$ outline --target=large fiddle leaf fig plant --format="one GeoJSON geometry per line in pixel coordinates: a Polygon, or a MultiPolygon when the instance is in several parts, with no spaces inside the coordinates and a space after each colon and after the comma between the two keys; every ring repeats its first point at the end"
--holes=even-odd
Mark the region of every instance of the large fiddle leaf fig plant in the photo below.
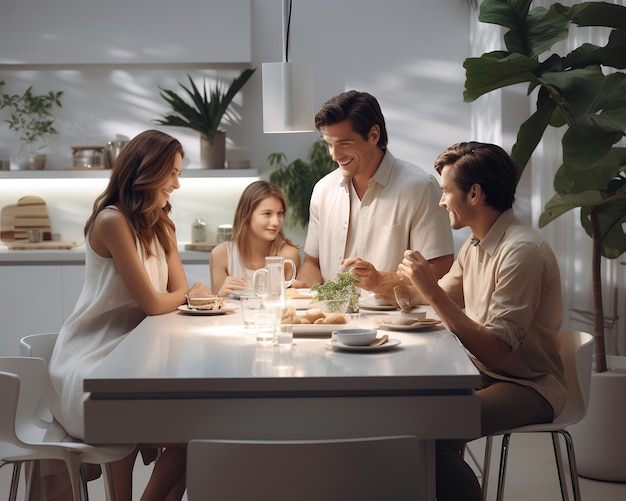
{"type": "Polygon", "coordinates": [[[554,196],[548,201],[540,218],[539,225],[544,226],[562,214],[574,208],[580,208],[580,220],[585,231],[592,237],[593,253],[594,330],[597,372],[607,371],[604,341],[604,320],[601,291],[600,265],[602,256],[613,260],[626,252],[626,149],[618,144],[624,138],[626,129],[626,28],[626,6],[595,1],[578,3],[570,6],[554,3],[548,8],[531,7],[531,0],[484,0],[480,6],[479,21],[507,27],[504,37],[505,50],[491,52],[465,59],[466,77],[464,99],[469,102],[488,92],[514,84],[528,83],[528,95],[536,91],[536,110],[520,127],[511,155],[517,166],[520,176],[548,127],[563,127],[562,162],[554,177],[554,196]],[[607,28],[608,36],[604,47],[586,43],[562,56],[550,50],[554,44],[568,38],[570,27],[598,26],[607,28]]]}

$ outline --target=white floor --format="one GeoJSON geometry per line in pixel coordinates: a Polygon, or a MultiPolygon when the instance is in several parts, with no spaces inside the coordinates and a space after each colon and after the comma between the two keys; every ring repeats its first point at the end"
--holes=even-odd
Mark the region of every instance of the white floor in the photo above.
{"type": "MultiPolygon", "coordinates": [[[[547,435],[527,434],[513,436],[510,448],[506,482],[505,501],[556,501],[561,499],[557,475],[554,463],[551,441],[547,435]]],[[[599,482],[580,477],[580,485],[583,501],[619,501],[626,500],[626,483],[599,482]]],[[[135,499],[139,499],[152,468],[144,466],[139,460],[135,469],[135,499]]],[[[495,441],[490,483],[491,487],[488,500],[495,500],[495,484],[498,480],[496,471],[499,455],[499,441],[495,441]]],[[[0,470],[0,499],[8,496],[11,474],[11,466],[6,466],[0,470]]],[[[101,479],[89,482],[90,501],[105,501],[101,479]]],[[[477,458],[482,458],[484,440],[479,440],[471,444],[470,449],[477,458]]],[[[18,499],[23,499],[23,494],[21,489],[18,499]]]]}

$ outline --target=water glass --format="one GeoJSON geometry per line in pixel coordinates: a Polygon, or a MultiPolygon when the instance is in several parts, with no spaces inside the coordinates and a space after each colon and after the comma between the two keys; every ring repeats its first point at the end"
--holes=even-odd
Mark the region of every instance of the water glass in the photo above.
{"type": "Polygon", "coordinates": [[[240,296],[240,302],[242,314],[244,325],[247,328],[254,328],[256,324],[256,317],[259,312],[263,307],[262,300],[255,295],[240,296]]]}
{"type": "Polygon", "coordinates": [[[256,336],[257,342],[258,342],[270,345],[273,343],[275,334],[275,316],[271,313],[265,310],[257,312],[255,322],[256,336]]]}
{"type": "Polygon", "coordinates": [[[279,348],[284,348],[288,349],[292,347],[293,341],[293,324],[279,324],[276,328],[276,337],[277,343],[276,343],[279,348]]]}

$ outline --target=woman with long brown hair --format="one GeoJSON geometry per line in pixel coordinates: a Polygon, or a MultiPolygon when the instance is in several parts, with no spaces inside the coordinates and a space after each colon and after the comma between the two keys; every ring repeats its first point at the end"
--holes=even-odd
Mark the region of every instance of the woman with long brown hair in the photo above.
{"type": "MultiPolygon", "coordinates": [[[[136,136],[124,147],[115,161],[107,188],[95,201],[92,213],[85,226],[85,283],[74,310],[61,328],[50,364],[50,372],[53,389],[51,403],[54,416],[70,435],[82,439],[84,435],[83,402],[85,398],[83,380],[96,364],[118,345],[122,339],[148,315],[163,314],[174,310],[186,301],[186,295],[202,295],[210,292],[204,285],[197,283],[190,288],[177,250],[175,228],[169,216],[171,209],[169,199],[172,192],[178,188],[184,153],[179,141],[163,132],[148,130],[136,136]]],[[[182,499],[184,484],[186,447],[173,444],[146,444],[145,447],[166,447],[157,461],[142,500],[169,500],[182,499]]],[[[134,453],[113,465],[115,492],[117,501],[132,500],[132,469],[141,444],[134,453]]]]}

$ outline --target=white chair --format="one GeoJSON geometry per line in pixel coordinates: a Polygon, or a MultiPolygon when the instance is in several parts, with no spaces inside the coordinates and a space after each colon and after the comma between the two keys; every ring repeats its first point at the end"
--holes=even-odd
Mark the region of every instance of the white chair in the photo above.
{"type": "MultiPolygon", "coordinates": [[[[41,358],[19,357],[0,357],[0,393],[3,397],[3,404],[0,408],[0,466],[14,464],[10,495],[10,500],[15,500],[17,495],[21,465],[25,461],[55,459],[64,461],[68,469],[74,500],[88,499],[86,484],[81,477],[81,463],[104,464],[121,459],[127,455],[135,448],[131,445],[122,445],[92,446],[79,441],[65,441],[66,433],[58,424],[45,422],[40,419],[41,401],[47,401],[49,379],[47,365],[41,358]]],[[[107,499],[113,499],[112,485],[106,483],[111,477],[105,475],[105,487],[107,491],[107,499]]]]}
{"type": "MultiPolygon", "coordinates": [[[[564,408],[552,423],[537,424],[522,426],[500,432],[496,435],[502,435],[502,441],[497,492],[497,501],[503,500],[508,452],[510,445],[510,436],[514,433],[550,433],[552,439],[562,497],[564,501],[569,500],[565,473],[559,440],[559,435],[563,436],[565,442],[569,466],[569,473],[573,496],[576,501],[581,501],[581,497],[578,479],[573,443],[570,434],[565,428],[579,421],[586,415],[590,390],[593,343],[593,336],[587,333],[576,331],[561,331],[558,335],[559,352],[563,361],[568,388],[567,400],[564,408]]],[[[482,471],[482,479],[483,498],[487,498],[488,483],[493,435],[486,437],[485,453],[482,471]]]]}
{"type": "MultiPolygon", "coordinates": [[[[50,361],[58,333],[53,333],[45,333],[29,335],[21,338],[19,349],[20,356],[25,357],[33,357],[42,358],[48,367],[50,361]]],[[[53,417],[49,407],[49,398],[44,394],[38,406],[37,414],[45,423],[53,423],[53,417]]]]}
{"type": "Polygon", "coordinates": [[[357,500],[362,501],[388,499],[398,501],[418,499],[424,490],[415,471],[416,458],[420,458],[421,444],[414,436],[390,436],[354,439],[307,441],[252,441],[192,440],[188,445],[187,468],[187,494],[189,501],[204,501],[208,499],[218,499],[222,501],[249,499],[270,499],[278,501],[294,500],[303,501],[336,501],[357,500]]]}

